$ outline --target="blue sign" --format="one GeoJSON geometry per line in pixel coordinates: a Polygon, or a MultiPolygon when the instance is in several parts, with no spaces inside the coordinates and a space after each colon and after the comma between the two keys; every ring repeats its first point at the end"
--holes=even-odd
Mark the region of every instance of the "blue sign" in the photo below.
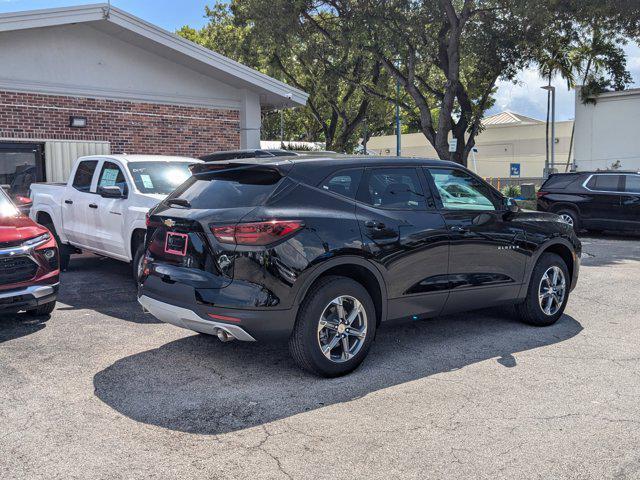
{"type": "Polygon", "coordinates": [[[513,177],[520,177],[521,168],[519,163],[511,163],[510,166],[510,176],[513,177]]]}

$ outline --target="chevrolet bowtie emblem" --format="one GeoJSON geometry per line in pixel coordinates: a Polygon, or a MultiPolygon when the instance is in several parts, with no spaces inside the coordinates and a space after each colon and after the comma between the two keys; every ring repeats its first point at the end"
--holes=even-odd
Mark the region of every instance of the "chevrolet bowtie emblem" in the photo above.
{"type": "Polygon", "coordinates": [[[167,219],[163,222],[167,227],[171,228],[175,226],[176,224],[177,223],[173,220],[171,219],[167,219]]]}

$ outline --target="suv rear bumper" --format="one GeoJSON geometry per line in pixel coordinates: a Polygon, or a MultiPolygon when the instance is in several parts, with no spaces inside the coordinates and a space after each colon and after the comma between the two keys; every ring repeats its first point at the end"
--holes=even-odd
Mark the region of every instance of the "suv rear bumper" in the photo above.
{"type": "Polygon", "coordinates": [[[219,330],[223,330],[238,340],[245,341],[254,341],[256,340],[241,327],[236,325],[218,322],[211,320],[205,320],[191,310],[173,305],[142,295],[138,300],[144,309],[163,322],[172,324],[176,326],[211,335],[216,335],[219,330]]]}
{"type": "Polygon", "coordinates": [[[266,341],[287,339],[291,332],[295,319],[295,310],[250,310],[213,307],[198,304],[186,305],[181,306],[155,298],[142,289],[138,300],[145,310],[161,321],[180,327],[206,334],[217,335],[220,329],[240,341],[266,341]]]}
{"type": "Polygon", "coordinates": [[[37,308],[38,306],[46,304],[56,300],[59,286],[59,283],[49,285],[34,285],[17,289],[0,291],[0,311],[7,310],[12,311],[29,310],[37,308]]]}

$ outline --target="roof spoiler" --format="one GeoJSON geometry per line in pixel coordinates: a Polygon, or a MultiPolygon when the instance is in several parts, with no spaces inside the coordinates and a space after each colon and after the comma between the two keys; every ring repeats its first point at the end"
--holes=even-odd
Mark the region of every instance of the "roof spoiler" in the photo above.
{"type": "Polygon", "coordinates": [[[253,172],[277,173],[285,177],[291,167],[291,164],[260,163],[256,162],[226,162],[216,161],[212,162],[199,163],[188,165],[192,175],[221,173],[226,172],[239,172],[245,170],[250,170],[253,172]]]}

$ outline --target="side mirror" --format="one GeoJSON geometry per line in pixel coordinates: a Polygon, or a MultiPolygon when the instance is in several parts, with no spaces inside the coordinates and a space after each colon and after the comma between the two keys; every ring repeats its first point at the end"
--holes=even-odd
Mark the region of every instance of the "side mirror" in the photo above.
{"type": "Polygon", "coordinates": [[[97,193],[104,198],[124,198],[125,196],[123,192],[119,186],[99,186],[97,193]]]}
{"type": "Polygon", "coordinates": [[[512,198],[506,198],[505,201],[505,208],[508,212],[515,213],[519,212],[520,208],[516,200],[512,198]]]}
{"type": "Polygon", "coordinates": [[[33,204],[31,198],[20,195],[16,195],[12,199],[15,205],[21,213],[28,216],[31,208],[33,204]]]}

